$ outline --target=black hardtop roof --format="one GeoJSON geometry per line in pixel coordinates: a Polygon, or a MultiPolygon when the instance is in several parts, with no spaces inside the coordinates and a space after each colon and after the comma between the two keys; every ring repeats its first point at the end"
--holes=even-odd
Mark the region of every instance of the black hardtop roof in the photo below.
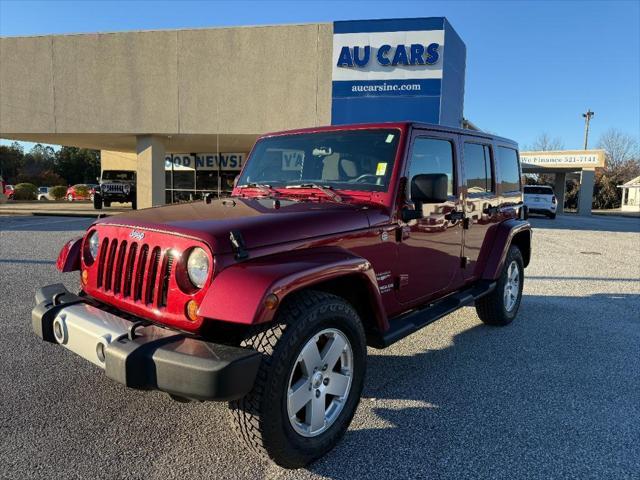
{"type": "Polygon", "coordinates": [[[510,139],[482,131],[446,126],[435,124],[419,122],[405,122],[413,128],[453,133],[487,139],[496,140],[505,143],[511,144],[517,147],[518,143],[510,139]]]}
{"type": "Polygon", "coordinates": [[[260,138],[297,134],[314,133],[339,130],[377,128],[395,128],[404,127],[442,132],[451,133],[480,138],[489,140],[493,140],[513,146],[514,148],[518,148],[517,142],[509,139],[478,130],[473,130],[414,121],[390,121],[388,122],[368,122],[348,124],[330,125],[315,127],[308,127],[300,129],[273,132],[262,135],[260,138]]]}

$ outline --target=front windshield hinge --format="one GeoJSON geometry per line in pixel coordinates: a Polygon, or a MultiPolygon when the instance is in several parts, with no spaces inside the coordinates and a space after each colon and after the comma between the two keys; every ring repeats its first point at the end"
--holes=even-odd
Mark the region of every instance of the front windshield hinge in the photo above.
{"type": "Polygon", "coordinates": [[[331,186],[324,185],[320,185],[316,183],[301,183],[303,184],[289,185],[285,188],[290,189],[303,189],[307,188],[319,190],[327,196],[336,202],[341,203],[343,198],[337,193],[333,190],[331,186]]]}

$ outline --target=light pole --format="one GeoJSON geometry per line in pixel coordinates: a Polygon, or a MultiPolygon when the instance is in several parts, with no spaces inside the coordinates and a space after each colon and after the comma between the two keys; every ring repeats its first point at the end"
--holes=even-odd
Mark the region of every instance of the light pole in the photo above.
{"type": "Polygon", "coordinates": [[[582,114],[582,115],[585,119],[585,127],[584,146],[584,150],[587,150],[588,146],[588,139],[590,122],[591,118],[596,114],[588,108],[587,112],[582,114]]]}

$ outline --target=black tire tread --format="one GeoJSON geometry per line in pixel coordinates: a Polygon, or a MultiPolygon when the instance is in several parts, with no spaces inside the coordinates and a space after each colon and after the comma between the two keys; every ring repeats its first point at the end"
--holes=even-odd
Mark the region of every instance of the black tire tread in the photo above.
{"type": "MultiPolygon", "coordinates": [[[[251,348],[263,354],[263,358],[252,391],[244,397],[229,403],[232,419],[232,427],[238,436],[250,450],[265,458],[273,459],[286,457],[286,445],[265,444],[263,432],[263,423],[261,419],[262,403],[271,401],[266,386],[270,372],[273,367],[273,360],[272,356],[279,342],[293,322],[304,328],[304,322],[310,323],[314,318],[304,314],[315,308],[324,309],[342,309],[346,314],[358,318],[354,308],[341,297],[321,291],[311,290],[305,290],[301,292],[292,294],[290,299],[283,303],[274,322],[264,325],[259,325],[249,330],[239,345],[251,348]]],[[[276,462],[288,468],[301,466],[294,463],[284,465],[281,460],[276,462]]],[[[292,348],[289,342],[277,348],[292,348]]],[[[359,321],[362,336],[364,339],[364,329],[359,321]]]]}
{"type": "Polygon", "coordinates": [[[478,316],[482,322],[488,325],[499,326],[510,324],[514,317],[508,318],[505,317],[502,294],[503,288],[503,277],[507,267],[513,259],[519,258],[520,262],[522,279],[521,283],[524,283],[524,275],[522,254],[517,246],[510,245],[501,276],[494,290],[490,293],[479,299],[475,303],[476,311],[478,316]]]}

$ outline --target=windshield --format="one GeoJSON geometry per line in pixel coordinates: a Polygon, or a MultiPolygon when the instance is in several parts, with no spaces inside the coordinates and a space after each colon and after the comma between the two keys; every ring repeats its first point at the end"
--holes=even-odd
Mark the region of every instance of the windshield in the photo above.
{"type": "Polygon", "coordinates": [[[103,171],[102,176],[102,180],[111,180],[130,181],[134,180],[135,172],[131,171],[122,171],[115,170],[111,171],[103,171]]]}
{"type": "Polygon", "coordinates": [[[528,194],[549,195],[553,194],[553,190],[549,187],[543,187],[545,186],[540,187],[536,186],[529,187],[531,186],[525,186],[524,189],[524,193],[528,194]]]}
{"type": "Polygon", "coordinates": [[[312,184],[345,190],[387,191],[401,131],[394,129],[373,129],[368,130],[336,131],[289,135],[266,138],[258,142],[238,182],[238,186],[265,185],[273,187],[282,187],[312,184]]]}

